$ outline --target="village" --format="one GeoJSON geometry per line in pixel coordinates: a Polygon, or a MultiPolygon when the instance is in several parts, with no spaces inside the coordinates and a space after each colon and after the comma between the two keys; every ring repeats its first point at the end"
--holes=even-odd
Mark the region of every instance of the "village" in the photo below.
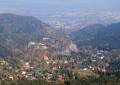
{"type": "Polygon", "coordinates": [[[3,70],[3,74],[7,71],[7,74],[3,75],[5,76],[1,75],[0,76],[1,80],[6,80],[4,79],[12,80],[16,80],[24,78],[31,80],[44,79],[48,81],[49,82],[63,82],[71,76],[69,75],[72,75],[74,79],[74,71],[84,71],[99,72],[107,72],[108,69],[107,68],[109,65],[105,60],[107,52],[108,51],[106,51],[95,49],[94,50],[90,48],[88,49],[83,49],[78,53],[71,53],[74,55],[57,55],[53,57],[48,56],[47,48],[48,49],[49,49],[45,44],[41,43],[30,42],[29,44],[28,42],[27,50],[29,54],[31,52],[32,54],[29,55],[27,55],[32,57],[30,57],[25,58],[25,60],[19,60],[19,64],[18,68],[17,65],[13,65],[16,67],[14,67],[6,61],[2,59],[0,61],[0,65],[1,67],[4,66],[3,70]],[[39,56],[40,57],[36,57],[32,58],[33,57],[32,55],[33,54],[32,50],[33,51],[38,51],[37,52],[34,52],[34,54],[38,54],[39,56]],[[41,53],[42,51],[41,55],[39,55],[40,51],[41,53]],[[39,59],[41,60],[36,60],[39,59]]]}

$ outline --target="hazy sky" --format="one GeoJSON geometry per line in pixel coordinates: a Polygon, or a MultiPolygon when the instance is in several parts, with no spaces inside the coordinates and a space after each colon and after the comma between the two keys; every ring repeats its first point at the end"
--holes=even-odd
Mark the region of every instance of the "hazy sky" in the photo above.
{"type": "Polygon", "coordinates": [[[120,0],[0,0],[0,13],[6,13],[6,12],[22,14],[34,15],[38,15],[42,13],[54,12],[67,11],[75,10],[76,11],[92,10],[102,11],[100,10],[105,10],[112,11],[110,10],[120,11],[120,0]]]}

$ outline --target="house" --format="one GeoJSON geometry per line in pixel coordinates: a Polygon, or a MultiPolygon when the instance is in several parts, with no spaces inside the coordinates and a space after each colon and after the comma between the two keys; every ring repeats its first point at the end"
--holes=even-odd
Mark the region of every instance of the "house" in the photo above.
{"type": "Polygon", "coordinates": [[[9,79],[14,80],[14,77],[11,75],[9,75],[9,79]]]}

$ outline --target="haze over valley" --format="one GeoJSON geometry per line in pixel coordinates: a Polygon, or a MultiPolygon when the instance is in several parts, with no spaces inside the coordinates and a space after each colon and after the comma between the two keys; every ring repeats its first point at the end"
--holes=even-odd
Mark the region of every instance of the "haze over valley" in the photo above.
{"type": "Polygon", "coordinates": [[[120,85],[120,25],[120,9],[119,7],[120,1],[110,0],[67,0],[7,0],[0,0],[0,85],[120,85]]]}

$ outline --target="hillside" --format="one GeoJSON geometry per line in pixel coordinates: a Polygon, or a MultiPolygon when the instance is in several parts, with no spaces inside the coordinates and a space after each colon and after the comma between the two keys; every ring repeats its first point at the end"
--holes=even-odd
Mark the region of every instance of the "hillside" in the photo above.
{"type": "MultiPolygon", "coordinates": [[[[48,28],[52,28],[50,26],[33,17],[29,16],[22,16],[11,14],[0,14],[0,39],[6,41],[8,45],[8,43],[13,43],[15,45],[22,45],[27,43],[28,42],[33,40],[34,41],[38,41],[42,39],[44,35],[45,36],[46,36],[48,32],[47,31],[48,28]]],[[[2,41],[1,43],[3,43],[2,41]]]]}
{"type": "Polygon", "coordinates": [[[74,51],[73,49],[77,50],[76,46],[74,44],[71,39],[66,37],[65,34],[62,34],[54,29],[54,28],[47,24],[39,20],[34,17],[30,16],[23,16],[12,14],[0,14],[0,45],[0,49],[1,51],[0,56],[4,57],[12,55],[10,54],[14,47],[15,48],[22,50],[22,51],[25,50],[26,46],[28,46],[29,42],[39,43],[43,43],[44,44],[49,48],[48,50],[56,55],[57,54],[65,54],[65,55],[70,53],[69,49],[74,51]],[[67,52],[61,52],[64,51],[67,50],[67,52]],[[3,52],[7,52],[6,54],[3,52]],[[72,46],[73,48],[70,47],[72,46]],[[58,53],[55,52],[57,51],[58,53]]]}
{"type": "Polygon", "coordinates": [[[106,49],[110,50],[111,49],[115,49],[120,48],[120,43],[119,45],[120,41],[120,37],[119,39],[120,35],[120,32],[119,34],[120,30],[120,23],[115,23],[107,26],[97,25],[99,24],[95,25],[89,26],[85,28],[83,28],[83,29],[76,32],[72,32],[71,35],[72,37],[76,42],[78,46],[86,46],[84,45],[88,46],[91,46],[96,47],[100,49],[106,49]]]}

